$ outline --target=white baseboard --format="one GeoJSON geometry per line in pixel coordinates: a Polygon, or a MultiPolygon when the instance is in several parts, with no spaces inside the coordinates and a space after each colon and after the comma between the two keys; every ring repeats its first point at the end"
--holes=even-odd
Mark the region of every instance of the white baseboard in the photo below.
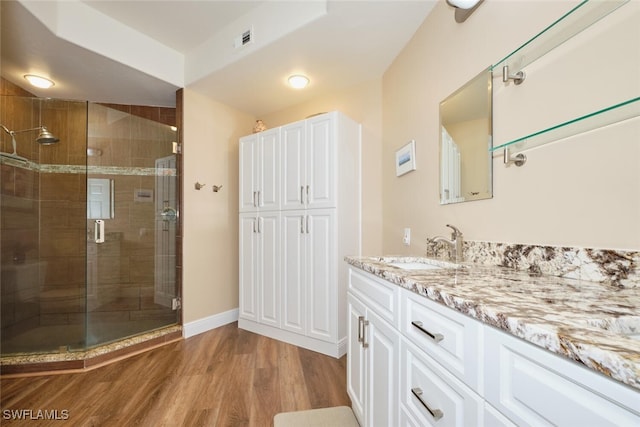
{"type": "Polygon", "coordinates": [[[203,318],[183,325],[183,336],[185,339],[231,323],[237,321],[239,316],[239,311],[237,308],[228,311],[203,318]]]}
{"type": "Polygon", "coordinates": [[[335,342],[329,342],[299,334],[289,331],[267,325],[258,323],[251,320],[239,318],[238,323],[238,327],[248,331],[304,348],[336,358],[340,358],[347,353],[347,341],[346,337],[335,342]]]}

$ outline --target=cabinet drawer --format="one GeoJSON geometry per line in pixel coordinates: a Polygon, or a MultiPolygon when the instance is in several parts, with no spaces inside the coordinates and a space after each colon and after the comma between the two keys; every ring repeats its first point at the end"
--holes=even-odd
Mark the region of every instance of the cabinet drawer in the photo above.
{"type": "Polygon", "coordinates": [[[485,331],[486,346],[485,365],[486,398],[489,403],[519,426],[640,426],[640,393],[577,364],[496,329],[486,326],[485,331]],[[611,399],[621,403],[614,403],[611,399]]]}
{"type": "Polygon", "coordinates": [[[405,417],[405,422],[413,418],[421,426],[435,425],[440,426],[473,426],[480,425],[484,406],[484,401],[468,387],[454,377],[418,348],[407,340],[402,337],[401,342],[400,394],[401,406],[411,417],[405,417]]]}
{"type": "Polygon", "coordinates": [[[398,323],[397,316],[399,305],[398,297],[400,288],[397,285],[378,279],[371,275],[349,268],[349,290],[359,297],[367,306],[372,308],[377,314],[397,328],[398,323]]]}
{"type": "Polygon", "coordinates": [[[482,381],[482,346],[481,335],[482,327],[480,323],[455,311],[410,291],[402,289],[401,298],[401,332],[421,349],[440,363],[457,377],[477,392],[481,393],[482,381]]]}

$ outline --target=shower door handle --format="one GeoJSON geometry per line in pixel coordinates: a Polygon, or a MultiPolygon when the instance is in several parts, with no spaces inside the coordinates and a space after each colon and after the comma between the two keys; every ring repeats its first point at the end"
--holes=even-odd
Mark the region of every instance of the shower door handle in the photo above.
{"type": "Polygon", "coordinates": [[[94,235],[95,243],[104,243],[105,241],[104,224],[104,220],[95,220],[94,229],[94,235]]]}
{"type": "Polygon", "coordinates": [[[178,218],[178,211],[175,209],[168,206],[164,208],[160,214],[161,215],[161,219],[166,222],[176,222],[178,218]]]}

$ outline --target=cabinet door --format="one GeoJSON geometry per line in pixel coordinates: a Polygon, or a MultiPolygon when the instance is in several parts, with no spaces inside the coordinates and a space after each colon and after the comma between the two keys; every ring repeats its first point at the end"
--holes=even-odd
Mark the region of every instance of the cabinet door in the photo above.
{"type": "Polygon", "coordinates": [[[259,155],[258,136],[255,134],[241,138],[239,142],[239,212],[257,211],[257,194],[259,163],[259,155]]]}
{"type": "Polygon", "coordinates": [[[307,336],[330,342],[335,342],[337,338],[337,260],[335,255],[337,252],[335,223],[336,213],[334,208],[326,210],[307,210],[305,221],[305,230],[307,237],[306,272],[307,300],[309,304],[307,336]]]}
{"type": "Polygon", "coordinates": [[[275,128],[258,134],[259,152],[260,161],[259,162],[258,183],[256,187],[257,195],[257,204],[260,210],[280,210],[280,128],[275,128]]]}
{"type": "Polygon", "coordinates": [[[283,265],[282,270],[283,301],[282,308],[283,312],[282,325],[283,329],[305,335],[306,329],[306,288],[305,265],[307,235],[305,227],[305,211],[284,211],[282,215],[282,231],[283,235],[282,242],[283,265]]]}
{"type": "Polygon", "coordinates": [[[596,426],[601,427],[612,426],[640,426],[640,421],[638,392],[586,368],[520,339],[489,326],[485,326],[485,398],[495,408],[519,426],[596,426]]]}
{"type": "Polygon", "coordinates": [[[306,145],[305,122],[301,121],[282,127],[281,132],[282,174],[282,210],[297,209],[302,209],[305,204],[307,187],[306,176],[306,145]]]}
{"type": "Polygon", "coordinates": [[[399,421],[398,412],[398,376],[400,337],[399,332],[372,311],[367,309],[367,319],[369,323],[365,328],[365,341],[367,356],[367,383],[366,413],[367,425],[384,427],[398,425],[399,421]]]}
{"type": "Polygon", "coordinates": [[[336,207],[336,151],[335,114],[325,114],[307,120],[307,183],[309,190],[306,204],[308,208],[325,208],[336,207]]]}
{"type": "Polygon", "coordinates": [[[281,300],[280,289],[280,216],[278,212],[271,213],[261,213],[257,223],[258,251],[258,261],[259,265],[258,272],[258,292],[260,308],[259,311],[259,322],[265,324],[275,327],[280,327],[280,300],[281,300]]]}
{"type": "Polygon", "coordinates": [[[350,293],[348,293],[348,328],[347,383],[347,391],[351,401],[353,411],[358,421],[361,426],[366,426],[367,424],[364,418],[365,399],[366,395],[365,386],[366,377],[365,366],[365,353],[362,343],[362,339],[363,327],[362,322],[366,316],[366,310],[363,304],[355,297],[350,293]]]}
{"type": "Polygon", "coordinates": [[[241,214],[239,220],[239,317],[250,320],[257,321],[257,276],[258,270],[256,225],[257,219],[255,214],[241,214]]]}

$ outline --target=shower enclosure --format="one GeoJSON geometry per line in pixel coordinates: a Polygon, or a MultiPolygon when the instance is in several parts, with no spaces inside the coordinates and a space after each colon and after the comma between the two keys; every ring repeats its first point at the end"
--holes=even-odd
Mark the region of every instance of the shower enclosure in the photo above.
{"type": "Polygon", "coordinates": [[[176,275],[177,182],[176,159],[173,149],[177,137],[174,118],[153,116],[158,109],[16,96],[2,96],[0,102],[1,146],[0,252],[1,264],[1,356],[79,351],[180,323],[176,275]],[[43,127],[59,143],[43,145],[38,133],[43,127]]]}

